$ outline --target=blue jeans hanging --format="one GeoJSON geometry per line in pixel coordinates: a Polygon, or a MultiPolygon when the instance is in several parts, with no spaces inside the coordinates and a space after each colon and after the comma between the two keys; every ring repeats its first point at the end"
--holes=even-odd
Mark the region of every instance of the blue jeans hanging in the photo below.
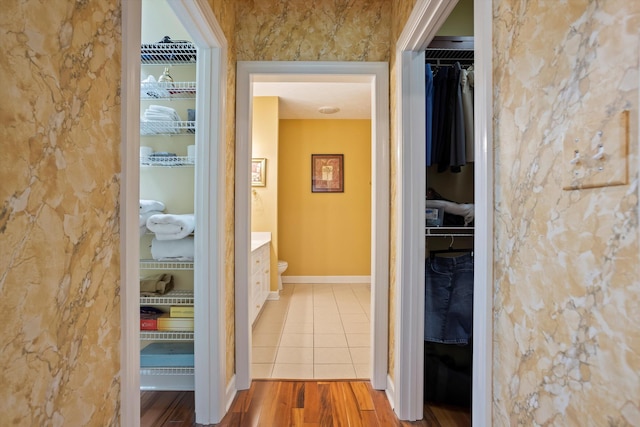
{"type": "Polygon", "coordinates": [[[428,258],[426,262],[425,277],[425,341],[453,344],[467,344],[472,334],[473,314],[473,257],[470,253],[461,256],[448,258],[442,257],[428,258]]]}

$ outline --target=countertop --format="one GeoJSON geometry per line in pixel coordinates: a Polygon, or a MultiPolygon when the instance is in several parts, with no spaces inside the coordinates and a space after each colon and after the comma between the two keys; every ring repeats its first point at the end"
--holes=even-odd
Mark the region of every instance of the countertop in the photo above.
{"type": "Polygon", "coordinates": [[[252,252],[264,245],[269,243],[271,240],[271,232],[251,232],[251,250],[252,252]]]}

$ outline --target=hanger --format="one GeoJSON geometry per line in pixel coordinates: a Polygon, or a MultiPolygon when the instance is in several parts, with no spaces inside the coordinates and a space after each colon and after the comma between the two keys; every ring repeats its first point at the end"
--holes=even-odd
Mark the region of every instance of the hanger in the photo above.
{"type": "Polygon", "coordinates": [[[454,236],[451,236],[451,241],[449,246],[447,249],[433,250],[429,250],[429,255],[432,260],[436,255],[441,254],[467,253],[471,253],[473,257],[474,248],[453,248],[454,240],[454,236]]]}

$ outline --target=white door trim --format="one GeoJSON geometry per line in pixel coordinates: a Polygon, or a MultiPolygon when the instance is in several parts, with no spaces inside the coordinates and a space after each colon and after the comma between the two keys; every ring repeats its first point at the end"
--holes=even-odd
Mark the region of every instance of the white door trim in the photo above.
{"type": "MultiPolygon", "coordinates": [[[[396,46],[398,77],[398,171],[398,227],[399,233],[396,282],[398,286],[396,303],[397,325],[395,380],[395,411],[400,419],[417,420],[423,417],[424,356],[423,345],[424,324],[419,319],[424,319],[424,234],[415,232],[424,229],[425,168],[424,81],[424,50],[457,2],[441,0],[418,0],[396,46]]],[[[475,425],[491,425],[492,312],[493,198],[492,116],[491,45],[491,3],[478,0],[474,1],[475,75],[475,199],[474,343],[473,352],[473,390],[472,417],[475,425]]]]}
{"type": "MultiPolygon", "coordinates": [[[[226,92],[226,39],[206,0],[169,0],[169,4],[189,33],[198,49],[196,110],[208,113],[199,115],[196,134],[197,160],[195,169],[196,227],[200,231],[195,239],[196,253],[194,276],[194,292],[196,310],[195,359],[196,422],[200,424],[213,424],[221,420],[233,396],[227,396],[225,384],[225,363],[224,261],[225,161],[224,157],[226,92]]],[[[122,370],[121,419],[123,425],[138,426],[140,422],[139,329],[139,253],[138,212],[139,188],[140,38],[141,2],[131,1],[123,4],[123,69],[122,80],[123,92],[122,113],[123,139],[122,216],[123,231],[121,235],[122,327],[122,370]]]]}
{"type": "Polygon", "coordinates": [[[334,82],[336,75],[361,76],[372,84],[372,199],[371,264],[372,318],[372,386],[377,389],[386,389],[388,349],[388,291],[389,269],[389,131],[388,62],[314,62],[293,61],[271,62],[246,62],[238,61],[237,68],[236,124],[235,256],[236,330],[236,385],[238,389],[248,389],[251,383],[250,367],[251,341],[251,326],[248,321],[248,294],[247,290],[250,249],[250,199],[251,117],[252,82],[259,80],[261,76],[280,75],[285,82],[287,75],[308,75],[332,77],[334,82]]]}

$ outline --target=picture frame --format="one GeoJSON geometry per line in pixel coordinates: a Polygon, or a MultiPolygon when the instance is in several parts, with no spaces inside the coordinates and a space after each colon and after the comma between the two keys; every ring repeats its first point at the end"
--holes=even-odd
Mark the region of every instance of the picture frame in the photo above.
{"type": "Polygon", "coordinates": [[[266,186],[266,158],[252,158],[251,167],[251,187],[262,187],[266,186]]]}
{"type": "Polygon", "coordinates": [[[311,191],[314,193],[340,193],[344,192],[344,154],[311,154],[311,191]]]}

